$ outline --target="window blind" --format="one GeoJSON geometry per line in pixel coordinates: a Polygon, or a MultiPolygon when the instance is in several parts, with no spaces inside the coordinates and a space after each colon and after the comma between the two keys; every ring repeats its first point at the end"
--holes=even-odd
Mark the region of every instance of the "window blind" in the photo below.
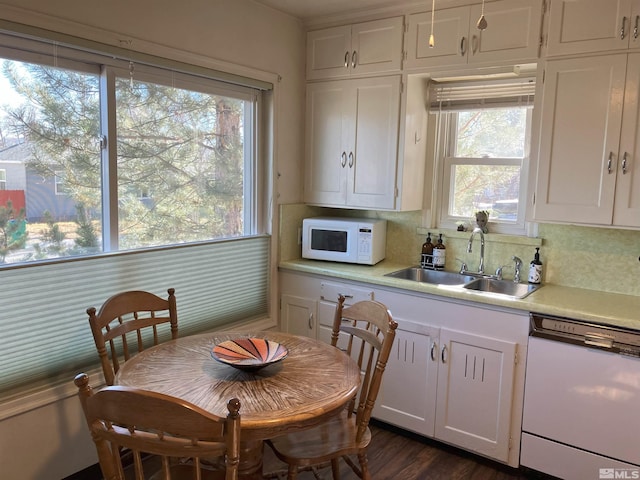
{"type": "MultiPolygon", "coordinates": [[[[1,316],[0,327],[0,395],[13,389],[68,374],[70,380],[82,369],[100,364],[85,309],[93,306],[98,309],[109,296],[123,290],[147,290],[166,299],[168,288],[176,288],[179,334],[183,336],[220,327],[226,324],[263,317],[268,313],[270,237],[265,235],[219,242],[137,252],[106,255],[52,264],[31,265],[27,268],[3,269],[1,273],[3,287],[0,291],[1,316]]],[[[169,338],[168,329],[160,334],[169,338]]]]}
{"type": "Polygon", "coordinates": [[[431,113],[492,108],[501,108],[517,106],[532,106],[535,93],[535,78],[530,77],[485,81],[431,82],[429,90],[431,113]]]}

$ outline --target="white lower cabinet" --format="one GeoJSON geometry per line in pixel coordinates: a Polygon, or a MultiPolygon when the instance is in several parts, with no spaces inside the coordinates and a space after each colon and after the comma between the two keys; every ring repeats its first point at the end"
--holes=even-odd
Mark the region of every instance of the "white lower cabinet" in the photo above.
{"type": "Polygon", "coordinates": [[[296,335],[300,335],[315,338],[317,337],[316,317],[317,305],[317,300],[315,299],[283,294],[280,301],[280,312],[281,326],[282,330],[296,335]]]}
{"type": "Polygon", "coordinates": [[[440,366],[438,372],[435,437],[492,458],[507,462],[510,445],[513,441],[510,435],[512,403],[511,397],[514,386],[516,343],[442,328],[440,332],[440,366]]]}
{"type": "MultiPolygon", "coordinates": [[[[337,296],[336,291],[349,295],[348,302],[369,298],[382,302],[388,307],[398,324],[394,346],[389,359],[373,414],[376,419],[465,449],[515,467],[519,466],[519,455],[526,352],[529,329],[528,313],[424,295],[359,283],[337,282],[325,277],[280,271],[282,298],[304,296],[317,299],[317,338],[329,343],[337,296]]],[[[291,332],[296,331],[290,314],[286,323],[291,332]]],[[[300,322],[307,322],[307,314],[299,314],[300,322]]]]}

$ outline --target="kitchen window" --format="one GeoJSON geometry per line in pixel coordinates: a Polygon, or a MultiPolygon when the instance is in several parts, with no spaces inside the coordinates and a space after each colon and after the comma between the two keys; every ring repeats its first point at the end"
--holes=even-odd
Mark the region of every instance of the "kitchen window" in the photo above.
{"type": "Polygon", "coordinates": [[[529,151],[534,84],[533,79],[522,81],[473,82],[461,83],[435,83],[431,88],[432,101],[430,110],[438,116],[438,130],[441,141],[439,148],[440,195],[439,224],[441,228],[455,228],[459,225],[473,226],[475,212],[488,211],[491,232],[525,234],[525,198],[529,160],[529,151]]]}
{"type": "Polygon", "coordinates": [[[6,190],[6,181],[7,183],[6,174],[6,170],[4,169],[0,169],[0,190],[6,190]]]}

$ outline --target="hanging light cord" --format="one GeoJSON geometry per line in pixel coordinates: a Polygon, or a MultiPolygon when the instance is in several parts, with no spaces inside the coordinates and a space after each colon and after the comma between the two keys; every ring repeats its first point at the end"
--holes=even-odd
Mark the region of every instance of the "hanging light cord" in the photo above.
{"type": "Polygon", "coordinates": [[[435,4],[435,0],[432,0],[431,21],[431,31],[428,44],[429,48],[433,48],[435,46],[434,35],[434,24],[435,4]]]}

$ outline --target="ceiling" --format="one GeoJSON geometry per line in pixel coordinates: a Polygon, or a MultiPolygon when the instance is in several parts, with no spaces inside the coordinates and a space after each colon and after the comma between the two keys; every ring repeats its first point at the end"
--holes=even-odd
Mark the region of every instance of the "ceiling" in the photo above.
{"type": "Polygon", "coordinates": [[[396,10],[400,7],[408,5],[417,4],[416,0],[255,0],[256,2],[273,8],[299,18],[304,21],[308,22],[315,19],[345,15],[349,16],[371,12],[373,10],[396,10]]]}

